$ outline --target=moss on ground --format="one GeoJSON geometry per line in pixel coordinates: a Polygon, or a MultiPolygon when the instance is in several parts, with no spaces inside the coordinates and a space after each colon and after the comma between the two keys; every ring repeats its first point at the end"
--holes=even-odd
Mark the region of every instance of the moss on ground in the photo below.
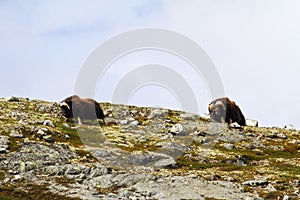
{"type": "Polygon", "coordinates": [[[19,183],[19,185],[13,184],[7,184],[0,187],[0,200],[22,200],[26,199],[35,200],[47,199],[58,200],[79,200],[79,198],[72,198],[56,194],[51,193],[47,188],[47,185],[38,185],[30,183],[19,183]]]}

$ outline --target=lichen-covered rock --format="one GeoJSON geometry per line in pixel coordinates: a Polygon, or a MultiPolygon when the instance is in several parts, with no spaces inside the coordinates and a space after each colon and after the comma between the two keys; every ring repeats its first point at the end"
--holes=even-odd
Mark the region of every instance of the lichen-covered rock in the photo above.
{"type": "Polygon", "coordinates": [[[8,147],[9,143],[10,143],[8,138],[10,137],[6,136],[0,135],[0,153],[6,153],[8,151],[8,147]]]}

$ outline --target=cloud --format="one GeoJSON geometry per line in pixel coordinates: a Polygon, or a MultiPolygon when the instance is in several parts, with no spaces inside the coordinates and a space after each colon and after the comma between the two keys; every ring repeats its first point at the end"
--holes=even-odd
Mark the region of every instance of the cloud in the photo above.
{"type": "Polygon", "coordinates": [[[0,5],[0,20],[1,24],[0,31],[0,66],[2,76],[1,83],[1,96],[12,95],[25,95],[34,98],[40,98],[52,100],[57,100],[65,93],[71,93],[78,72],[81,64],[93,49],[107,38],[121,30],[129,26],[141,24],[148,18],[153,9],[157,8],[158,11],[159,6],[150,6],[155,2],[147,0],[143,1],[139,0],[126,1],[90,1],[87,3],[84,1],[55,1],[3,1],[0,5]],[[63,90],[58,95],[57,88],[63,90]],[[10,83],[9,87],[6,86],[9,81],[10,83]]]}
{"type": "Polygon", "coordinates": [[[106,1],[90,0],[89,2],[68,0],[64,1],[18,1],[0,1],[0,72],[1,76],[0,85],[1,96],[18,95],[51,100],[59,100],[72,92],[76,77],[82,63],[93,49],[110,37],[125,31],[143,27],[157,27],[173,30],[183,34],[195,41],[203,47],[214,62],[221,76],[227,95],[231,97],[240,105],[246,116],[257,119],[264,125],[281,125],[292,122],[300,128],[299,114],[300,107],[297,103],[300,99],[298,92],[298,75],[300,71],[300,28],[298,24],[300,19],[300,2],[291,0],[265,1],[254,0],[244,1],[224,1],[216,0],[202,1],[192,0],[188,1],[174,0],[161,1],[157,0],[106,1]]]}

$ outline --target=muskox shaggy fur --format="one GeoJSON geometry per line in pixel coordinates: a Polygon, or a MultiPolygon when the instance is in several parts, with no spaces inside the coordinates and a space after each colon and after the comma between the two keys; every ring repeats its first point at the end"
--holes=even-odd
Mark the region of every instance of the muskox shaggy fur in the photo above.
{"type": "Polygon", "coordinates": [[[208,107],[210,116],[214,121],[222,123],[226,122],[227,123],[233,123],[235,122],[242,126],[245,126],[246,124],[245,118],[240,109],[235,103],[236,102],[232,101],[226,97],[227,98],[220,98],[215,100],[210,103],[208,107]]]}
{"type": "Polygon", "coordinates": [[[60,104],[61,110],[63,115],[69,120],[70,118],[74,118],[76,121],[77,119],[80,124],[84,120],[93,120],[102,119],[105,124],[104,117],[105,117],[103,111],[100,106],[98,102],[93,99],[89,98],[81,98],[77,95],[73,95],[63,100],[60,104]]]}

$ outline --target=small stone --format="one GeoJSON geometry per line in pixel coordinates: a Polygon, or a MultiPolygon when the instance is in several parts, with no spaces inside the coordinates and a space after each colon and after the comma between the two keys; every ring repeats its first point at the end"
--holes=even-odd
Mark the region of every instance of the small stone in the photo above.
{"type": "Polygon", "coordinates": [[[232,144],[230,143],[226,143],[221,146],[224,146],[226,149],[231,150],[235,148],[236,147],[232,144]]]}
{"type": "Polygon", "coordinates": [[[265,189],[271,192],[273,192],[277,191],[275,187],[271,184],[268,184],[266,188],[265,189]]]}
{"type": "Polygon", "coordinates": [[[5,178],[3,181],[3,183],[7,183],[11,180],[9,178],[5,178]]]}
{"type": "Polygon", "coordinates": [[[170,133],[167,134],[159,138],[162,140],[170,140],[174,139],[174,136],[170,133]]]}
{"type": "Polygon", "coordinates": [[[29,123],[27,123],[23,120],[22,119],[18,121],[18,123],[23,125],[27,125],[29,123]]]}
{"type": "Polygon", "coordinates": [[[287,195],[286,194],[283,198],[283,200],[289,200],[291,198],[287,195]]]}
{"type": "Polygon", "coordinates": [[[26,164],[24,162],[20,162],[19,166],[20,164],[20,172],[22,172],[22,173],[26,171],[26,164]]]}
{"type": "Polygon", "coordinates": [[[38,108],[38,112],[45,112],[46,110],[47,109],[43,106],[42,106],[38,108]]]}
{"type": "Polygon", "coordinates": [[[18,173],[16,176],[15,174],[15,177],[10,181],[12,182],[16,181],[22,178],[18,173]]]}
{"type": "Polygon", "coordinates": [[[119,123],[123,125],[124,125],[128,124],[128,120],[124,119],[126,120],[121,120],[119,123]]]}
{"type": "Polygon", "coordinates": [[[299,142],[295,139],[293,139],[292,142],[294,144],[298,144],[299,142]]]}
{"type": "Polygon", "coordinates": [[[170,130],[170,133],[177,134],[181,133],[183,130],[183,126],[180,124],[176,124],[172,126],[170,130]]]}
{"type": "Polygon", "coordinates": [[[259,186],[265,185],[268,184],[268,181],[264,180],[248,180],[250,181],[246,181],[242,183],[242,185],[246,185],[254,187],[259,186]]]}
{"type": "Polygon", "coordinates": [[[240,128],[241,126],[236,122],[232,123],[229,125],[231,128],[240,128]]]}
{"type": "Polygon", "coordinates": [[[63,123],[62,126],[69,128],[70,127],[67,123],[63,123]]]}
{"type": "Polygon", "coordinates": [[[256,120],[250,119],[246,119],[246,126],[258,127],[258,121],[256,120]]]}
{"type": "Polygon", "coordinates": [[[139,124],[140,123],[136,120],[130,122],[131,125],[135,125],[135,126],[139,124]]]}
{"type": "Polygon", "coordinates": [[[65,137],[66,139],[70,139],[70,136],[66,134],[65,137]]]}
{"type": "Polygon", "coordinates": [[[12,96],[10,96],[6,98],[5,97],[5,101],[14,102],[19,102],[20,101],[19,98],[12,96]]]}
{"type": "Polygon", "coordinates": [[[265,136],[268,136],[266,137],[272,138],[276,138],[287,139],[287,137],[284,133],[280,133],[273,131],[265,136]]]}
{"type": "Polygon", "coordinates": [[[23,134],[20,133],[15,130],[11,130],[9,136],[15,138],[23,138],[24,137],[23,134]]]}
{"type": "Polygon", "coordinates": [[[281,133],[277,134],[277,137],[283,139],[287,139],[287,136],[285,134],[281,133]]]}
{"type": "Polygon", "coordinates": [[[121,193],[120,191],[120,196],[123,197],[124,197],[128,196],[128,192],[129,193],[127,189],[123,190],[121,193]]]}
{"type": "Polygon", "coordinates": [[[40,129],[36,132],[38,133],[36,134],[45,135],[47,134],[42,130],[40,129]]]}
{"type": "Polygon", "coordinates": [[[26,137],[25,139],[24,137],[24,143],[30,143],[30,139],[26,137]]]}
{"type": "Polygon", "coordinates": [[[52,122],[54,121],[49,120],[45,120],[43,123],[44,126],[48,126],[55,127],[54,123],[52,122]]]}
{"type": "Polygon", "coordinates": [[[235,181],[235,179],[231,177],[226,177],[225,176],[224,181],[233,182],[235,181]]]}
{"type": "Polygon", "coordinates": [[[0,146],[0,153],[7,153],[8,146],[4,147],[5,146],[0,146]]]}
{"type": "Polygon", "coordinates": [[[8,136],[4,136],[0,135],[0,145],[7,145],[11,142],[7,139],[10,138],[8,136]]]}
{"type": "Polygon", "coordinates": [[[300,195],[300,190],[298,189],[296,189],[293,193],[293,194],[298,195],[300,195]]]}
{"type": "Polygon", "coordinates": [[[54,142],[54,138],[50,135],[47,135],[43,136],[43,139],[47,142],[53,143],[54,142]]]}
{"type": "Polygon", "coordinates": [[[42,128],[38,130],[37,133],[38,134],[44,136],[48,134],[46,132],[49,130],[45,128],[42,128]]]}

